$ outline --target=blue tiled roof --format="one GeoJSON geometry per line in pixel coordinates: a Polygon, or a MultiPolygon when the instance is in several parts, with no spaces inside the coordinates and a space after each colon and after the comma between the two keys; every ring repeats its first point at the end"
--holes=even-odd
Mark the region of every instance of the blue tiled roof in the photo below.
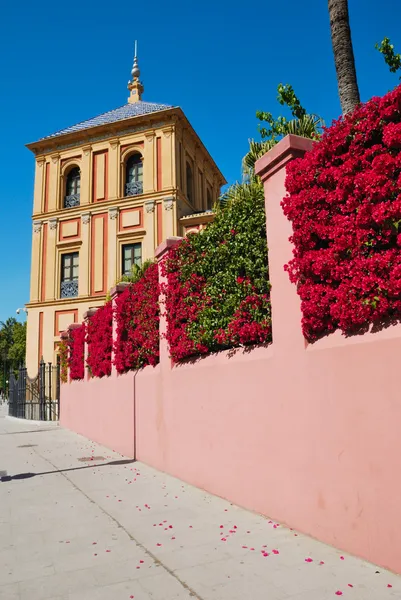
{"type": "Polygon", "coordinates": [[[72,133],[98,126],[119,121],[126,119],[172,108],[170,105],[160,104],[140,101],[132,104],[126,104],[118,108],[102,114],[93,118],[63,129],[41,139],[48,139],[60,136],[65,134],[72,133]]]}

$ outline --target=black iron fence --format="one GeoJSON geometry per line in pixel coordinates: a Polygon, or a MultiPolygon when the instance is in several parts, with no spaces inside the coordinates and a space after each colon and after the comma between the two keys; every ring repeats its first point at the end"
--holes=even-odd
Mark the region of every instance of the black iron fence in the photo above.
{"type": "Polygon", "coordinates": [[[21,367],[18,372],[18,377],[15,377],[14,373],[10,373],[9,382],[9,413],[11,416],[33,420],[48,421],[58,421],[60,412],[60,365],[54,366],[50,363],[46,364],[42,360],[39,366],[39,370],[37,376],[32,379],[28,376],[26,367],[21,367]]]}

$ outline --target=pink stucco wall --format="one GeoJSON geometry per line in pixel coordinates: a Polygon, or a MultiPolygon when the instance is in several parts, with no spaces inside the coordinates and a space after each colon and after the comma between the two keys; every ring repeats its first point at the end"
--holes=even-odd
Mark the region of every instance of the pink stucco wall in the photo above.
{"type": "Polygon", "coordinates": [[[126,456],[133,458],[135,454],[135,442],[134,383],[132,373],[118,377],[114,374],[111,378],[93,379],[85,382],[75,381],[61,386],[60,424],[65,428],[70,429],[112,449],[126,456]]]}
{"type": "Polygon", "coordinates": [[[301,335],[299,299],[282,268],[292,254],[288,238],[290,228],[281,211],[280,202],[284,194],[285,164],[310,143],[290,135],[259,162],[258,169],[265,183],[273,321],[273,345],[250,352],[224,353],[172,368],[163,343],[160,366],[134,374],[62,386],[62,424],[131,456],[135,424],[136,458],[243,506],[270,516],[326,542],[401,573],[401,513],[399,509],[401,457],[401,376],[399,365],[401,354],[401,326],[397,325],[377,333],[348,338],[335,334],[309,346],[301,335]],[[132,418],[127,426],[128,413],[132,418]]]}

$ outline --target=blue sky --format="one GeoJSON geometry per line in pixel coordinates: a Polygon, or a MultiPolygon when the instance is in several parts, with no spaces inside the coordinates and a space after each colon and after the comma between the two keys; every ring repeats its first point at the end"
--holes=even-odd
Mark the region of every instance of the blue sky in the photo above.
{"type": "MultiPolygon", "coordinates": [[[[0,171],[2,178],[0,195],[0,321],[15,315],[15,310],[29,301],[29,285],[34,158],[24,145],[54,131],[124,104],[128,94],[126,86],[130,74],[134,40],[138,38],[140,66],[145,89],[144,100],[180,105],[230,183],[239,178],[241,159],[247,149],[248,138],[257,136],[256,109],[280,113],[276,99],[277,83],[291,83],[308,111],[319,113],[328,123],[340,115],[326,0],[247,1],[205,0],[201,3],[160,1],[114,3],[103,0],[86,0],[72,5],[46,0],[35,2],[6,2],[2,8],[2,32],[0,37],[1,117],[0,171]]],[[[397,84],[397,77],[391,74],[373,45],[387,34],[401,53],[401,3],[397,0],[349,0],[356,64],[362,100],[384,93],[397,84]]]]}

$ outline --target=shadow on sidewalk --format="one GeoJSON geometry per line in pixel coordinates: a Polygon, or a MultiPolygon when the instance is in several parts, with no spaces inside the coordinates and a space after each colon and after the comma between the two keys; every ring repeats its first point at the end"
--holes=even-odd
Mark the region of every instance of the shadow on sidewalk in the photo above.
{"type": "Polygon", "coordinates": [[[67,472],[86,469],[91,469],[98,468],[106,466],[117,466],[131,464],[135,462],[135,459],[124,459],[122,460],[110,461],[106,463],[99,464],[95,464],[79,467],[74,467],[66,469],[62,469],[51,471],[36,473],[22,473],[11,476],[12,475],[7,475],[5,471],[0,471],[0,482],[9,482],[15,480],[20,480],[29,479],[38,476],[67,472]]]}
{"type": "Polygon", "coordinates": [[[6,432],[0,433],[0,436],[11,435],[18,435],[32,433],[36,433],[50,431],[58,431],[62,430],[58,427],[54,426],[54,427],[43,429],[28,430],[20,431],[6,432]]]}

